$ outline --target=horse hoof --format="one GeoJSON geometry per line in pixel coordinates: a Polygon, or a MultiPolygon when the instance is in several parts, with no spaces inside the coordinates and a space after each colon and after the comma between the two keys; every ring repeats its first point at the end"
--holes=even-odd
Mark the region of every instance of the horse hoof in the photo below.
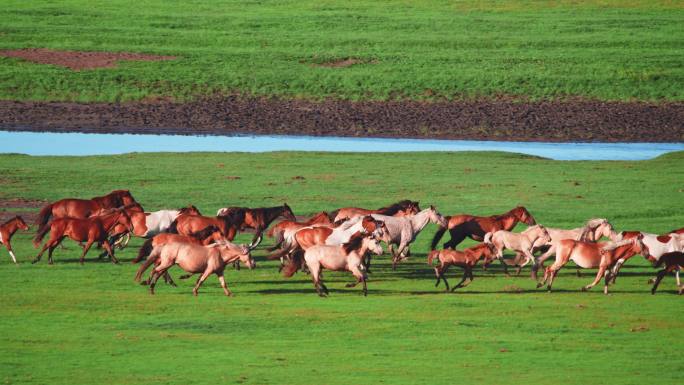
{"type": "Polygon", "coordinates": [[[589,290],[590,289],[586,287],[582,287],[581,290],[583,292],[585,292],[589,290]]]}
{"type": "Polygon", "coordinates": [[[543,286],[543,284],[541,283],[537,283],[536,288],[539,288],[543,286]]]}
{"type": "Polygon", "coordinates": [[[652,284],[655,283],[655,279],[652,278],[647,281],[648,284],[652,284]]]}

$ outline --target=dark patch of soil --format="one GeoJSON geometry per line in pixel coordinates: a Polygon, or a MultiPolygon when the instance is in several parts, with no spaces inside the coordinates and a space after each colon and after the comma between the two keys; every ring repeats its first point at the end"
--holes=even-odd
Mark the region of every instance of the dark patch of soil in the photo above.
{"type": "Polygon", "coordinates": [[[0,101],[0,128],[14,130],[106,133],[187,134],[224,135],[249,134],[278,134],[328,136],[426,138],[485,140],[545,141],[672,142],[684,141],[684,103],[606,102],[580,100],[525,102],[500,100],[437,102],[405,101],[371,101],[357,102],[337,100],[313,101],[230,96],[183,103],[164,101],[125,103],[102,103],[28,102],[0,101]]]}
{"type": "Polygon", "coordinates": [[[360,59],[352,58],[347,58],[343,59],[339,59],[321,63],[315,63],[309,64],[313,67],[343,68],[348,67],[358,64],[377,64],[377,61],[365,61],[360,59]]]}
{"type": "Polygon", "coordinates": [[[8,50],[0,51],[0,56],[24,59],[31,62],[43,64],[55,65],[69,68],[75,71],[99,68],[111,68],[116,67],[119,61],[147,61],[172,60],[177,57],[171,56],[164,56],[122,52],[113,53],[107,52],[59,51],[39,48],[29,48],[17,50],[8,50]]]}
{"type": "Polygon", "coordinates": [[[3,223],[16,215],[20,215],[29,225],[33,224],[37,218],[39,210],[48,203],[47,201],[18,198],[4,199],[0,198],[0,223],[3,223]]]}

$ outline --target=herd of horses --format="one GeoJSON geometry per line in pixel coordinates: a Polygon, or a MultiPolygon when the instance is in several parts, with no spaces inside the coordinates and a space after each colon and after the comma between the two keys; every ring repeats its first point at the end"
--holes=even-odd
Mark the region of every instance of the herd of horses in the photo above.
{"type": "MultiPolygon", "coordinates": [[[[614,284],[621,268],[628,259],[639,254],[661,269],[657,274],[651,292],[655,293],[660,281],[670,272],[675,272],[679,295],[684,291],[679,276],[680,267],[684,265],[684,227],[662,235],[636,231],[616,232],[607,219],[595,218],[574,229],[557,229],[540,225],[525,207],[517,207],[503,214],[490,216],[459,215],[443,216],[432,206],[422,210],[417,201],[405,200],[375,210],[347,207],[330,212],[320,212],[303,221],[298,221],[289,205],[264,208],[228,207],[219,209],[215,216],[205,216],[194,206],[146,213],[128,190],[116,190],[106,195],[89,199],[63,199],[44,206],[38,216],[34,246],[40,249],[32,263],[38,262],[47,250],[49,264],[53,264],[53,253],[66,237],[82,246],[81,264],[93,244],[104,249],[101,258],[107,255],[116,264],[115,249],[125,247],[131,236],[146,238],[133,263],[143,261],[134,279],[148,285],[152,295],[159,277],[176,286],[168,270],[177,265],[187,273],[182,279],[199,274],[193,292],[196,296],[201,285],[212,274],[216,274],[226,295],[232,295],[224,279],[225,267],[232,265],[239,270],[241,263],[251,269],[257,266],[250,252],[262,242],[264,233],[275,240],[267,258],[281,261],[280,269],[285,277],[291,277],[301,269],[310,275],[317,293],[325,297],[329,291],[322,281],[322,270],[349,271],[356,280],[347,287],[361,285],[366,296],[372,256],[384,254],[380,243],[385,243],[392,257],[392,270],[410,255],[410,246],[429,222],[439,226],[432,240],[427,260],[430,265],[435,262],[436,287],[443,281],[448,292],[466,286],[474,279],[473,270],[481,260],[485,268],[496,259],[501,262],[508,276],[508,266],[515,266],[519,275],[524,266],[531,264],[531,278],[537,280],[539,271],[544,272],[537,288],[546,284],[549,292],[559,270],[571,260],[580,268],[598,268],[595,280],[581,289],[587,291],[604,279],[604,293],[614,284]],[[451,265],[464,269],[461,281],[451,289],[445,275],[451,265]],[[251,230],[254,234],[249,246],[232,243],[237,233],[251,230]],[[466,237],[481,243],[462,250],[455,249],[466,237]],[[435,249],[447,231],[451,237],[440,249],[435,249]],[[522,232],[511,231],[520,223],[529,226],[522,232]],[[504,249],[516,252],[514,257],[504,258],[504,249]],[[544,262],[555,255],[555,262],[545,268],[544,262]],[[143,280],[143,275],[153,265],[149,278],[143,280]]],[[[29,227],[19,215],[0,225],[0,243],[6,247],[13,261],[18,263],[10,242],[17,230],[29,231],[29,227]]]]}

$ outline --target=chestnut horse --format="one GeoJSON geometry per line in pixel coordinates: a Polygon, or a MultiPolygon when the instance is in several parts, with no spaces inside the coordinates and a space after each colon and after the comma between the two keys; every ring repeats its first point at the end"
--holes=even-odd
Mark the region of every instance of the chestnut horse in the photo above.
{"type": "Polygon", "coordinates": [[[431,245],[431,250],[435,249],[437,244],[448,229],[452,238],[442,246],[444,248],[454,248],[459,244],[467,237],[477,241],[483,241],[485,234],[489,232],[494,232],[500,230],[511,231],[520,221],[530,226],[537,224],[534,218],[525,207],[519,206],[503,214],[485,217],[462,214],[451,216],[446,216],[448,226],[441,226],[434,236],[431,245]]]}
{"type": "Polygon", "coordinates": [[[61,243],[64,238],[68,237],[77,242],[86,242],[79,263],[84,264],[84,258],[91,246],[96,242],[104,247],[114,264],[119,262],[114,256],[108,237],[113,228],[120,224],[123,225],[126,231],[132,231],[132,225],[131,220],[125,210],[115,210],[109,214],[81,219],[79,218],[55,218],[46,226],[40,231],[34,239],[34,246],[37,248],[45,235],[49,231],[50,237],[32,263],[37,263],[41,258],[46,249],[49,249],[48,254],[49,258],[48,263],[53,264],[52,255],[55,248],[61,243]]]}
{"type": "Polygon", "coordinates": [[[537,284],[537,288],[542,286],[548,281],[547,291],[551,291],[553,281],[558,272],[569,260],[573,260],[577,265],[583,268],[597,268],[599,269],[593,282],[583,287],[581,291],[586,291],[592,288],[605,276],[604,293],[608,294],[608,286],[611,281],[611,268],[620,260],[626,260],[637,254],[648,256],[649,252],[648,248],[643,242],[643,236],[641,235],[632,239],[609,244],[603,243],[594,243],[567,239],[560,241],[556,250],[556,259],[554,263],[546,269],[542,281],[537,284]]]}
{"type": "MultiPolygon", "coordinates": [[[[661,267],[664,263],[665,268],[659,271],[658,273],[651,291],[654,295],[661,281],[667,273],[677,270],[678,271],[684,264],[684,252],[670,252],[663,254],[653,267],[661,267]]],[[[678,294],[681,295],[684,293],[684,285],[682,285],[678,282],[677,284],[678,288],[678,294]]],[[[683,232],[679,234],[684,234],[683,232]]]]}
{"type": "Polygon", "coordinates": [[[242,231],[249,228],[254,229],[255,234],[249,246],[251,250],[257,247],[263,239],[263,233],[273,221],[279,217],[296,222],[296,218],[290,207],[285,203],[281,206],[263,208],[229,207],[219,209],[216,216],[222,216],[229,215],[236,212],[244,212],[243,222],[239,223],[239,230],[242,231]]]}
{"type": "Polygon", "coordinates": [[[367,276],[363,262],[366,254],[370,252],[380,256],[383,251],[377,239],[371,234],[356,232],[351,237],[349,241],[341,245],[316,245],[307,249],[302,257],[301,253],[297,253],[283,271],[284,277],[291,277],[305,263],[309,270],[314,285],[319,296],[324,297],[329,294],[327,287],[321,282],[323,268],[334,271],[350,271],[358,281],[345,286],[354,287],[359,283],[363,283],[363,295],[367,296],[367,276]]]}
{"type": "Polygon", "coordinates": [[[15,264],[17,263],[16,257],[14,253],[10,242],[12,237],[16,231],[20,229],[25,231],[29,230],[29,227],[20,216],[17,215],[4,223],[5,224],[0,225],[0,245],[4,245],[8,251],[12,259],[15,264]]]}
{"type": "Polygon", "coordinates": [[[302,228],[309,226],[322,225],[331,225],[334,223],[330,220],[328,212],[323,211],[316,214],[304,222],[300,222],[288,220],[283,220],[270,228],[266,235],[269,237],[274,238],[275,242],[274,246],[268,248],[268,251],[273,251],[279,247],[287,236],[302,228]]]}
{"type": "Polygon", "coordinates": [[[214,226],[218,228],[221,233],[228,241],[232,241],[235,237],[239,226],[239,222],[234,221],[235,215],[226,215],[213,217],[209,217],[200,215],[182,214],[177,217],[168,230],[171,233],[175,233],[183,235],[190,235],[198,232],[210,226],[214,226]]]}
{"type": "Polygon", "coordinates": [[[341,208],[330,213],[331,219],[335,222],[339,222],[351,219],[360,216],[376,214],[391,216],[403,216],[416,214],[420,211],[419,202],[408,200],[403,200],[385,207],[382,207],[376,210],[372,210],[354,207],[349,207],[341,208]]]}
{"type": "Polygon", "coordinates": [[[244,245],[236,245],[226,241],[206,246],[184,243],[173,243],[156,246],[149,258],[153,260],[159,259],[159,264],[153,269],[150,285],[150,294],[154,294],[154,288],[159,277],[164,275],[172,266],[177,265],[187,272],[192,273],[202,273],[198,279],[193,289],[193,294],[197,297],[200,286],[212,273],[217,275],[226,296],[233,296],[232,292],[228,289],[224,277],[225,266],[238,260],[243,262],[251,269],[256,266],[250,254],[250,250],[244,245]]]}
{"type": "Polygon", "coordinates": [[[428,264],[431,265],[434,258],[438,259],[440,264],[434,268],[437,280],[435,286],[436,288],[442,279],[446,287],[445,291],[449,292],[449,285],[447,280],[444,275],[448,268],[453,265],[458,266],[464,269],[464,273],[461,281],[451,289],[452,293],[456,289],[469,285],[475,279],[471,271],[477,264],[480,259],[484,258],[486,262],[494,258],[496,250],[492,244],[481,243],[461,251],[449,249],[437,250],[431,251],[428,255],[428,264]],[[467,279],[469,281],[464,284],[467,279]]]}
{"type": "Polygon", "coordinates": [[[41,209],[36,223],[38,227],[38,233],[46,226],[51,217],[58,218],[62,217],[81,218],[86,218],[95,215],[99,215],[102,210],[116,208],[132,204],[136,202],[129,190],[115,190],[104,196],[91,198],[92,199],[78,199],[70,198],[57,201],[47,205],[41,209]]]}

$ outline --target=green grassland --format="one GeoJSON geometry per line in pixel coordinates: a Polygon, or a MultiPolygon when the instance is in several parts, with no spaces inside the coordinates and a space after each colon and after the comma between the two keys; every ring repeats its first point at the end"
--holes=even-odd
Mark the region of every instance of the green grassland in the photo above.
{"type": "MultiPolygon", "coordinates": [[[[0,382],[7,384],[186,384],[215,383],[272,384],[428,383],[545,384],[679,384],[684,366],[681,359],[684,308],[674,292],[674,278],[665,279],[657,296],[650,295],[646,281],[655,271],[639,256],[629,261],[608,297],[599,290],[583,293],[578,289],[592,279],[590,270],[578,279],[570,266],[561,271],[552,294],[537,290],[529,277],[504,277],[498,265],[486,272],[477,269],[474,283],[452,295],[438,290],[424,256],[436,226],[430,225],[414,244],[412,258],[395,272],[389,269],[387,256],[380,257],[369,282],[369,297],[343,286],[351,277],[344,273],[324,273],[332,295],[326,299],[317,298],[309,278],[300,272],[290,280],[278,275],[276,263],[264,261],[264,250],[256,250],[257,270],[228,270],[226,277],[236,296],[225,299],[215,277],[209,278],[197,298],[191,295],[191,282],[183,281],[177,289],[160,284],[154,297],[132,280],[136,266],[129,264],[142,240],[132,239],[130,247],[120,252],[121,265],[95,261],[93,252],[84,267],[77,263],[79,249],[71,240],[55,253],[56,265],[27,263],[37,252],[30,246],[30,233],[18,233],[14,243],[21,265],[12,265],[6,252],[0,249],[0,382]]],[[[618,230],[633,229],[661,232],[683,225],[684,153],[675,153],[644,162],[563,162],[513,154],[491,153],[336,154],[306,153],[227,154],[194,153],[77,157],[0,156],[0,198],[56,199],[68,196],[90,197],[117,188],[128,188],[148,211],[193,203],[208,214],[225,205],[270,206],[287,201],[298,215],[348,205],[376,207],[404,198],[419,199],[422,205],[434,204],[444,215],[465,212],[495,214],[524,203],[542,224],[574,228],[590,217],[608,217],[618,230]]],[[[449,271],[452,284],[458,271],[449,271]]]]}
{"type": "Polygon", "coordinates": [[[38,1],[4,0],[0,9],[0,49],[45,48],[65,50],[138,52],[178,56],[178,60],[157,62],[126,62],[114,69],[99,69],[76,72],[63,68],[25,62],[18,59],[0,58],[0,100],[119,101],[165,99],[185,100],[208,95],[231,94],[315,99],[336,98],[356,100],[513,98],[538,100],[574,97],[605,100],[684,101],[684,38],[682,2],[673,0],[509,1],[364,0],[350,1],[129,1],[38,1]],[[361,63],[342,69],[316,65],[352,57],[361,63]]]}

